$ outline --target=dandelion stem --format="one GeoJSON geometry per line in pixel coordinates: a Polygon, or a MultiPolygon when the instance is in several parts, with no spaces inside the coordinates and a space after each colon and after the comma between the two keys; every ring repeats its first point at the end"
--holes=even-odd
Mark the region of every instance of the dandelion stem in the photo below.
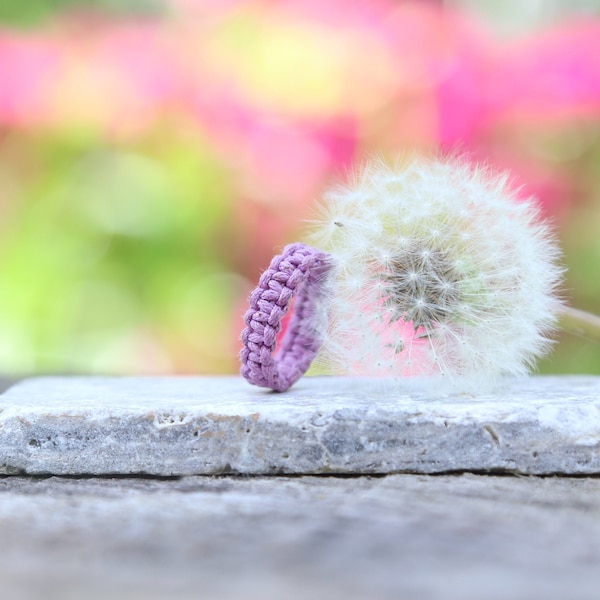
{"type": "Polygon", "coordinates": [[[559,313],[559,324],[562,330],[567,332],[600,342],[600,316],[575,308],[564,306],[559,313]]]}

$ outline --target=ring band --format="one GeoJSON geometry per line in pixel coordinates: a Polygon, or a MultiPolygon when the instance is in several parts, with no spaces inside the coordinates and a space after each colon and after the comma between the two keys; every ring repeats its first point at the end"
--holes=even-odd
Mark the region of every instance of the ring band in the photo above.
{"type": "Polygon", "coordinates": [[[326,253],[301,243],[287,245],[281,254],[274,257],[269,267],[260,278],[258,286],[250,296],[250,307],[244,317],[246,327],[240,336],[244,345],[240,355],[242,365],[241,374],[252,384],[281,392],[287,390],[306,372],[319,350],[322,340],[322,327],[316,326],[315,318],[320,311],[319,303],[324,295],[327,277],[331,269],[331,256],[326,253]],[[277,336],[281,329],[282,320],[295,296],[294,311],[279,351],[275,354],[277,336]]]}

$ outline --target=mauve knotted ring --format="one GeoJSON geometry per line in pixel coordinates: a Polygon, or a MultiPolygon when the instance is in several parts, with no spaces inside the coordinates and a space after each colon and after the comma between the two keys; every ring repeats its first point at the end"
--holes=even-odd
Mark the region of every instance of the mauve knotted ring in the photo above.
{"type": "Polygon", "coordinates": [[[282,253],[273,258],[268,269],[261,276],[257,287],[250,296],[250,307],[243,318],[247,327],[242,331],[241,339],[244,345],[240,355],[242,365],[241,374],[252,384],[281,392],[286,390],[306,372],[321,347],[323,328],[316,317],[321,312],[318,303],[322,300],[332,264],[330,255],[301,243],[294,243],[285,247],[282,253]],[[281,331],[282,319],[289,309],[294,298],[294,308],[290,324],[276,353],[277,334],[281,331]]]}

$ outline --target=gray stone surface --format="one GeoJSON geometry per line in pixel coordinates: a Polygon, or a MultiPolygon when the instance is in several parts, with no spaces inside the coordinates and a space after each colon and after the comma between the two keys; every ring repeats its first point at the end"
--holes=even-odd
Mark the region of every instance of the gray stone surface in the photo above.
{"type": "Polygon", "coordinates": [[[14,476],[0,479],[0,597],[10,600],[155,600],[165,598],[243,600],[434,599],[461,600],[597,600],[600,588],[600,479],[477,476],[469,474],[449,476],[397,475],[373,478],[301,477],[290,478],[188,477],[176,480],[28,478],[14,476]]]}
{"type": "Polygon", "coordinates": [[[246,474],[324,474],[441,473],[451,471],[484,471],[532,474],[600,474],[600,377],[536,377],[507,382],[498,392],[477,396],[433,394],[422,382],[413,381],[389,387],[367,380],[318,377],[302,379],[289,393],[277,394],[255,389],[237,377],[85,378],[44,378],[22,381],[0,396],[0,472],[65,475],[92,474],[132,474],[179,475],[233,473],[246,474]]]}

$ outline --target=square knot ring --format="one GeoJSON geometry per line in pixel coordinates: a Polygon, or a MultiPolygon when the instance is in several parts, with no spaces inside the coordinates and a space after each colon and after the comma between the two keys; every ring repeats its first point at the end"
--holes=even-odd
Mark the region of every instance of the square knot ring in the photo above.
{"type": "Polygon", "coordinates": [[[320,318],[323,314],[328,278],[332,268],[332,260],[329,254],[301,243],[294,243],[285,247],[280,255],[273,258],[268,269],[261,276],[257,288],[250,294],[250,307],[244,317],[246,326],[241,335],[243,346],[240,356],[242,365],[241,374],[249,383],[281,392],[290,388],[307,370],[321,347],[323,327],[320,318]],[[283,318],[290,308],[293,299],[294,305],[291,320],[278,349],[277,337],[281,330],[283,318]]]}

